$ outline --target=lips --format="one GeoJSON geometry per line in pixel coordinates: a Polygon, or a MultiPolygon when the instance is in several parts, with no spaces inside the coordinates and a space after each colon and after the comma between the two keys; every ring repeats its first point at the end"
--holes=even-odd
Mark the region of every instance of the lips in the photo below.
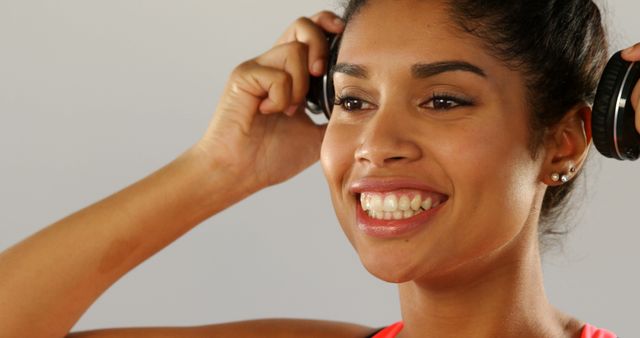
{"type": "Polygon", "coordinates": [[[356,221],[359,229],[367,235],[378,238],[391,238],[407,236],[426,227],[439,212],[448,199],[447,195],[418,180],[405,178],[365,178],[356,181],[350,186],[350,191],[358,201],[356,205],[356,221]]]}

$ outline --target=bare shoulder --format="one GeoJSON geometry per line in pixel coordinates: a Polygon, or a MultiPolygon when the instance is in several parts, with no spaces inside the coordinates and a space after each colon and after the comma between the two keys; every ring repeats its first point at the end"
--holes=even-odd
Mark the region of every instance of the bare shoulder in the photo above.
{"type": "Polygon", "coordinates": [[[71,333],[66,338],[198,338],[231,337],[244,338],[263,337],[284,338],[305,337],[314,338],[335,337],[354,338],[364,338],[372,334],[377,329],[352,323],[320,320],[298,319],[261,319],[255,320],[233,322],[195,327],[169,328],[159,328],[111,329],[71,333]]]}

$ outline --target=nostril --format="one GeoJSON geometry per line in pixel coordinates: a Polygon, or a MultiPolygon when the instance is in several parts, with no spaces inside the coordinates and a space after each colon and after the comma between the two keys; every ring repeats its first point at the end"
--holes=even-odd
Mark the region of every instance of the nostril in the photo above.
{"type": "Polygon", "coordinates": [[[365,142],[364,142],[356,149],[355,156],[356,161],[369,163],[371,165],[381,167],[387,165],[403,163],[406,161],[413,161],[418,159],[422,156],[422,152],[419,146],[415,143],[411,141],[405,141],[379,137],[365,142]]]}
{"type": "Polygon", "coordinates": [[[394,157],[390,157],[384,160],[386,161],[383,161],[387,163],[394,162],[398,162],[406,159],[406,157],[400,156],[396,156],[394,157]]]}

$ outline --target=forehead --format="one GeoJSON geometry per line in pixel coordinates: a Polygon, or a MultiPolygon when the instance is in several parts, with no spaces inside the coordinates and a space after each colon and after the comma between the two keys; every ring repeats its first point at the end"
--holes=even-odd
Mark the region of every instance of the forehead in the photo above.
{"type": "Polygon", "coordinates": [[[450,8],[444,1],[412,0],[370,0],[349,23],[343,37],[338,62],[347,62],[374,66],[378,64],[391,65],[390,60],[397,66],[416,63],[435,62],[446,60],[457,60],[466,61],[481,66],[490,71],[502,64],[487,52],[478,38],[459,29],[450,17],[450,8]]]}

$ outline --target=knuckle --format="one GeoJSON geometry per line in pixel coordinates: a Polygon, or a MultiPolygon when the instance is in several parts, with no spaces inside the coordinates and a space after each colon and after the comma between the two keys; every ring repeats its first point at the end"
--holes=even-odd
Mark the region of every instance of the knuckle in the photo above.
{"type": "Polygon", "coordinates": [[[254,61],[252,60],[248,60],[241,63],[234,68],[232,72],[232,77],[237,77],[247,73],[252,69],[254,65],[254,61]]]}
{"type": "Polygon", "coordinates": [[[294,21],[294,25],[297,26],[308,26],[309,22],[310,24],[310,19],[306,17],[302,16],[301,16],[294,21]]]}
{"type": "Polygon", "coordinates": [[[336,16],[337,15],[333,12],[328,10],[322,10],[313,15],[313,19],[314,18],[318,20],[321,20],[325,18],[331,18],[336,16]]]}
{"type": "Polygon", "coordinates": [[[274,74],[274,82],[278,84],[280,86],[285,88],[289,88],[292,84],[292,80],[291,76],[287,73],[283,71],[279,71],[274,74]]]}
{"type": "Polygon", "coordinates": [[[317,16],[323,17],[327,16],[331,16],[332,17],[336,15],[332,12],[328,10],[323,10],[319,12],[318,11],[317,16]]]}
{"type": "Polygon", "coordinates": [[[290,50],[292,52],[299,55],[306,53],[308,50],[308,45],[300,41],[292,41],[287,44],[287,46],[290,50]]]}

